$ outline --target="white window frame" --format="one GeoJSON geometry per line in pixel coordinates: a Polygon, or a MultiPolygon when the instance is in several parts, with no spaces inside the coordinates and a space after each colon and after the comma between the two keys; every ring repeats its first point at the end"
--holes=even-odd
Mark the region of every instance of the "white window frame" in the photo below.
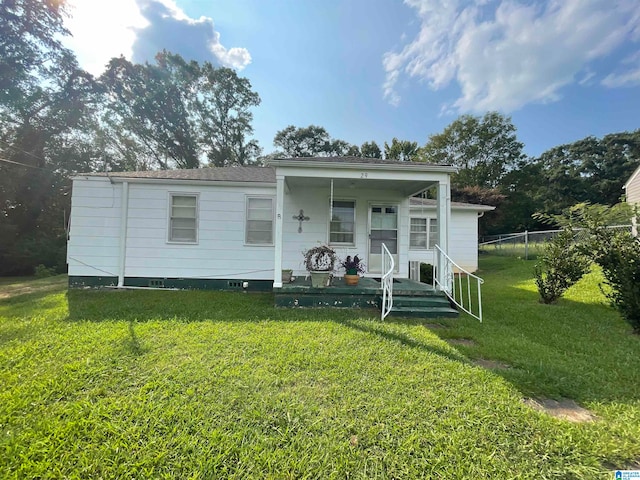
{"type": "Polygon", "coordinates": [[[432,239],[432,234],[431,229],[433,221],[437,222],[437,218],[433,217],[419,216],[411,216],[409,224],[409,249],[422,251],[433,250],[434,248],[432,244],[434,245],[438,243],[438,232],[436,232],[435,239],[432,239]],[[426,220],[425,228],[426,240],[426,247],[412,245],[411,241],[411,237],[412,233],[422,233],[424,232],[411,232],[411,220],[418,219],[426,220]]]}
{"type": "Polygon", "coordinates": [[[199,240],[199,193],[187,192],[169,192],[168,197],[167,220],[167,243],[171,244],[192,245],[198,244],[199,240]],[[172,221],[173,199],[175,197],[195,197],[195,241],[187,240],[176,240],[172,239],[172,221]]]}
{"type": "Polygon", "coordinates": [[[245,195],[245,210],[244,233],[244,245],[253,247],[274,246],[275,242],[275,197],[268,195],[245,195]],[[271,200],[271,240],[269,243],[263,242],[248,242],[248,236],[249,230],[248,226],[249,218],[249,204],[252,199],[271,200]]]}
{"type": "Polygon", "coordinates": [[[357,220],[357,201],[352,198],[334,198],[332,202],[349,202],[353,203],[353,242],[331,242],[331,224],[332,222],[331,213],[333,210],[333,206],[331,203],[331,199],[329,199],[330,207],[330,211],[328,216],[327,235],[327,244],[329,245],[341,247],[354,247],[356,244],[357,220]]]}

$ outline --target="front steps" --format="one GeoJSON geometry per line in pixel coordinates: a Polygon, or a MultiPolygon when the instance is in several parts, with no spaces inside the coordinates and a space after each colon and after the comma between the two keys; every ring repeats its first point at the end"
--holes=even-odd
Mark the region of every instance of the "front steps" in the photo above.
{"type": "MultiPolygon", "coordinates": [[[[274,289],[275,305],[281,307],[302,307],[355,308],[376,308],[380,309],[382,301],[382,289],[379,279],[367,277],[361,278],[358,286],[347,286],[340,277],[333,279],[332,287],[322,288],[313,288],[308,280],[299,277],[293,282],[274,289]]],[[[396,317],[427,318],[458,317],[457,309],[452,308],[447,298],[442,292],[434,290],[432,286],[421,283],[408,279],[394,279],[393,292],[393,308],[390,315],[396,317]]]]}
{"type": "Polygon", "coordinates": [[[393,299],[393,306],[389,316],[398,317],[423,318],[454,318],[459,315],[458,311],[452,307],[447,297],[442,292],[432,292],[427,295],[410,295],[412,296],[394,294],[393,299]]]}

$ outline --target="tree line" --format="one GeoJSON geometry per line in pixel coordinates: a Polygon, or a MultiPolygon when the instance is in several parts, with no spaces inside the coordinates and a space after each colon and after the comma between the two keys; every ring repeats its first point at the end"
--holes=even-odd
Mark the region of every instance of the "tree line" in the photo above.
{"type": "Polygon", "coordinates": [[[70,176],[79,172],[137,170],[259,164],[269,157],[353,156],[457,165],[459,171],[452,179],[453,200],[497,205],[498,209],[486,215],[482,223],[483,233],[499,233],[540,227],[540,221],[530,215],[537,212],[555,213],[580,201],[612,205],[619,200],[624,182],[640,162],[640,130],[610,134],[602,138],[589,137],[571,144],[556,147],[535,158],[526,157],[510,118],[493,111],[481,116],[462,115],[439,133],[430,135],[425,144],[396,138],[381,146],[372,140],[359,145],[331,137],[324,127],[313,125],[302,127],[290,125],[277,132],[273,141],[276,151],[264,155],[253,135],[253,111],[261,102],[248,79],[239,76],[234,70],[188,60],[167,51],[159,52],[153,62],[135,64],[122,57],[111,59],[102,74],[96,77],[81,69],[74,54],[60,42],[69,32],[64,28],[65,4],[59,0],[11,0],[0,3],[0,275],[31,273],[37,264],[63,271],[65,267],[66,224],[70,208],[70,176]]]}

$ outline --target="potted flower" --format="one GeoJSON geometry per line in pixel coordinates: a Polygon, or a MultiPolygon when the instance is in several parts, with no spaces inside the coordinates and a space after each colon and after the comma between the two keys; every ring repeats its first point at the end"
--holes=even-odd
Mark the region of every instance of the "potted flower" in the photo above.
{"type": "Polygon", "coordinates": [[[312,287],[321,288],[329,285],[332,273],[334,269],[337,258],[335,250],[325,245],[321,245],[310,249],[303,253],[305,261],[305,268],[310,273],[312,282],[312,287]]]}
{"type": "Polygon", "coordinates": [[[352,257],[347,255],[346,259],[341,261],[340,265],[345,271],[344,280],[347,285],[357,285],[359,281],[359,274],[365,272],[365,266],[364,264],[357,255],[352,257]]]}

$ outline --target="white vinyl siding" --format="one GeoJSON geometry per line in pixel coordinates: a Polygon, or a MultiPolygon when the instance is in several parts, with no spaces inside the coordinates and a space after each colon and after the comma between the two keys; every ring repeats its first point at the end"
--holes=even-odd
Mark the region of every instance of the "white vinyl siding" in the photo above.
{"type": "Polygon", "coordinates": [[[421,249],[433,249],[438,241],[438,234],[437,219],[433,218],[417,218],[411,218],[410,227],[410,248],[418,250],[421,249]]]}
{"type": "Polygon", "coordinates": [[[333,245],[355,245],[355,201],[333,200],[332,216],[329,228],[329,243],[333,245]]]}
{"type": "Polygon", "coordinates": [[[197,243],[198,236],[197,231],[198,195],[170,194],[169,236],[168,237],[169,242],[184,243],[197,243]]]}
{"type": "Polygon", "coordinates": [[[273,245],[273,198],[269,197],[247,197],[246,208],[246,227],[245,240],[246,244],[255,245],[273,245]]]}

